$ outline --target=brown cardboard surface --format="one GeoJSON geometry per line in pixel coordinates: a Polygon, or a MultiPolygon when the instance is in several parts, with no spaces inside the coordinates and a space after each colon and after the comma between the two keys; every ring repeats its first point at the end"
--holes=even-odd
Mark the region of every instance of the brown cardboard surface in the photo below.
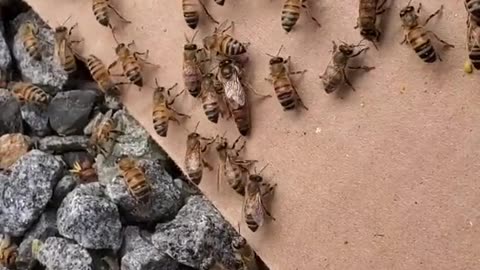
{"type": "MultiPolygon", "coordinates": [[[[340,94],[326,95],[317,76],[324,71],[331,56],[332,40],[360,41],[359,31],[354,29],[358,10],[357,1],[347,0],[312,1],[313,12],[323,26],[318,29],[304,12],[292,33],[286,35],[280,25],[281,1],[255,1],[227,0],[224,7],[217,7],[213,1],[203,0],[217,20],[231,19],[235,21],[234,37],[250,43],[248,80],[260,91],[273,93],[272,87],[264,79],[268,74],[268,53],[274,54],[282,43],[285,47],[283,54],[292,56],[292,69],[309,69],[303,78],[296,80],[299,93],[310,110],[306,112],[284,113],[276,98],[261,100],[251,95],[253,129],[247,145],[246,157],[260,160],[259,166],[270,164],[264,172],[265,178],[279,184],[270,208],[276,219],[253,234],[243,224],[241,231],[271,269],[480,269],[480,199],[479,192],[480,104],[479,72],[467,76],[463,71],[466,11],[461,0],[437,1],[423,1],[422,19],[444,4],[443,16],[430,22],[428,27],[457,47],[441,53],[444,61],[429,65],[422,63],[410,48],[399,44],[403,37],[398,14],[407,1],[392,1],[390,9],[383,17],[383,40],[378,51],[373,48],[367,53],[362,64],[376,66],[375,70],[351,78],[357,92],[344,91],[340,94]]],[[[182,18],[180,1],[164,0],[116,0],[111,3],[133,23],[124,27],[117,35],[125,42],[135,39],[139,51],[150,49],[150,61],[160,64],[160,68],[149,75],[147,85],[153,86],[154,75],[167,88],[176,82],[181,83],[183,33],[192,34],[182,18]]],[[[115,43],[109,30],[96,23],[91,10],[91,1],[29,0],[30,4],[54,27],[72,14],[70,23],[79,22],[78,35],[85,37],[83,54],[94,53],[108,63],[113,61],[115,43]]],[[[216,171],[206,174],[200,187],[230,221],[236,225],[241,215],[242,199],[224,183],[217,192],[216,171]]],[[[193,116],[183,124],[190,131],[200,119],[200,132],[207,137],[226,131],[232,140],[239,134],[232,122],[216,125],[207,122],[199,102],[186,95],[179,99],[176,108],[193,116]]],[[[125,101],[132,114],[153,134],[151,119],[152,90],[146,87],[140,92],[133,86],[125,89],[125,101]]],[[[171,122],[168,139],[153,136],[179,164],[183,164],[187,131],[171,122]]],[[[202,38],[214,28],[204,15],[199,34],[202,38]]],[[[214,155],[209,159],[217,165],[214,155]]]]}

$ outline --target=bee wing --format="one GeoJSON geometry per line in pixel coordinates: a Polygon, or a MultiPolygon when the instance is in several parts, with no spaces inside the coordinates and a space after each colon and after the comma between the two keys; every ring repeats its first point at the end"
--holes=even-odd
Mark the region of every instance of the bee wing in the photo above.
{"type": "Polygon", "coordinates": [[[61,65],[64,65],[66,61],[66,53],[67,47],[66,40],[64,39],[60,40],[58,40],[55,44],[55,48],[56,56],[58,59],[61,65]]]}
{"type": "Polygon", "coordinates": [[[245,216],[247,215],[251,215],[255,221],[258,225],[258,226],[262,226],[264,221],[265,213],[263,207],[262,201],[261,194],[260,192],[256,192],[255,194],[249,194],[251,195],[246,194],[245,197],[244,212],[245,216]]]}
{"type": "Polygon", "coordinates": [[[186,168],[192,169],[196,169],[202,166],[200,151],[197,151],[197,148],[192,148],[194,149],[188,149],[186,156],[185,163],[186,168]]]}
{"type": "Polygon", "coordinates": [[[230,80],[227,80],[223,82],[226,99],[231,109],[237,109],[242,107],[245,106],[246,102],[246,95],[239,77],[235,74],[234,74],[230,80]]]}

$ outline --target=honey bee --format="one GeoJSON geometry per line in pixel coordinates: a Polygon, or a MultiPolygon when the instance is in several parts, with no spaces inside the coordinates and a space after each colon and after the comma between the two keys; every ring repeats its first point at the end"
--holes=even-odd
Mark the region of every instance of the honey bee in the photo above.
{"type": "Polygon", "coordinates": [[[140,87],[143,87],[143,82],[142,71],[141,67],[140,62],[154,66],[158,68],[158,65],[146,61],[149,51],[143,52],[143,53],[132,51],[129,48],[135,43],[133,41],[127,45],[123,43],[119,43],[115,49],[118,59],[113,62],[108,68],[108,72],[119,63],[121,64],[123,71],[123,75],[132,83],[140,87]],[[140,57],[141,55],[145,55],[145,58],[140,57]]]}
{"type": "Polygon", "coordinates": [[[480,27],[474,22],[472,22],[472,20],[471,16],[470,16],[467,22],[467,42],[466,42],[469,60],[469,65],[474,67],[476,70],[480,69],[480,27]]]}
{"type": "Polygon", "coordinates": [[[188,91],[193,97],[197,97],[200,93],[202,76],[202,72],[197,54],[198,50],[197,45],[193,43],[196,35],[199,31],[196,31],[193,36],[191,42],[185,34],[185,37],[187,44],[184,45],[183,60],[183,75],[185,87],[188,91]]]}
{"type": "Polygon", "coordinates": [[[126,19],[111,5],[109,0],[93,0],[92,3],[92,9],[97,21],[102,25],[108,27],[113,28],[110,22],[109,11],[109,9],[115,12],[118,17],[125,23],[130,23],[132,22],[126,19]]]}
{"type": "Polygon", "coordinates": [[[38,26],[32,22],[31,21],[27,21],[21,25],[18,31],[19,31],[20,38],[25,49],[30,56],[32,58],[38,61],[42,59],[40,47],[40,42],[38,38],[39,30],[38,26]]]}
{"type": "Polygon", "coordinates": [[[217,186],[219,186],[221,175],[225,177],[229,185],[239,194],[243,196],[245,193],[245,185],[246,181],[245,176],[248,171],[248,167],[258,161],[254,160],[242,160],[238,157],[238,153],[245,147],[245,143],[237,150],[235,146],[241,137],[238,137],[231,147],[228,144],[227,139],[223,137],[219,137],[220,140],[216,147],[217,152],[220,160],[220,164],[218,169],[217,180],[217,186]]]}
{"type": "Polygon", "coordinates": [[[464,4],[467,11],[471,17],[471,19],[477,23],[480,23],[480,0],[464,0],[464,4]]]}
{"type": "Polygon", "coordinates": [[[166,137],[168,132],[168,127],[169,121],[175,121],[179,125],[179,120],[174,116],[176,115],[185,117],[190,118],[190,116],[182,113],[178,112],[171,107],[175,101],[176,98],[183,93],[183,91],[179,93],[175,96],[169,101],[165,96],[165,91],[170,97],[170,91],[178,85],[176,83],[166,91],[164,87],[159,87],[157,79],[155,79],[156,87],[154,91],[153,102],[153,110],[152,114],[153,124],[155,130],[158,135],[162,137],[166,137]]]}
{"type": "Polygon", "coordinates": [[[152,188],[145,175],[143,169],[138,166],[135,160],[127,156],[123,156],[117,159],[117,164],[121,173],[123,177],[128,190],[131,196],[138,202],[143,203],[147,203],[150,199],[152,188]]]}
{"type": "Polygon", "coordinates": [[[33,103],[44,106],[48,104],[50,100],[50,96],[43,90],[39,87],[29,83],[23,82],[9,82],[9,87],[12,91],[13,95],[22,103],[26,102],[29,103],[33,103]]]}
{"type": "Polygon", "coordinates": [[[237,260],[237,261],[241,262],[241,267],[238,269],[245,270],[255,270],[259,269],[256,259],[255,252],[247,242],[245,238],[239,236],[232,241],[232,247],[237,260]]]}
{"type": "Polygon", "coordinates": [[[70,37],[74,28],[79,24],[75,24],[69,29],[62,25],[63,26],[56,27],[54,34],[55,44],[55,56],[57,60],[63,68],[68,74],[73,73],[77,68],[76,61],[76,57],[80,57],[72,48],[72,44],[81,42],[81,40],[70,40],[70,37]]]}
{"type": "Polygon", "coordinates": [[[359,5],[359,15],[355,29],[359,27],[361,28],[360,34],[366,39],[372,42],[376,48],[376,42],[378,42],[381,35],[381,33],[378,29],[376,23],[377,16],[385,12],[387,10],[383,8],[387,0],[360,0],[359,5]]]}
{"type": "Polygon", "coordinates": [[[207,36],[203,39],[204,48],[211,52],[211,56],[213,52],[228,56],[232,56],[239,55],[245,53],[248,43],[244,44],[235,39],[231,36],[224,33],[233,27],[234,23],[232,21],[231,25],[223,30],[221,30],[227,22],[225,20],[219,27],[215,29],[213,35],[207,36]]]}
{"type": "Polygon", "coordinates": [[[202,105],[205,113],[209,121],[214,122],[212,123],[217,123],[220,115],[222,111],[220,107],[220,100],[218,95],[215,90],[214,80],[215,74],[209,73],[203,77],[201,85],[201,95],[202,105]]]}
{"type": "Polygon", "coordinates": [[[223,6],[225,4],[225,0],[215,0],[215,3],[221,6],[223,6]]]}
{"type": "Polygon", "coordinates": [[[353,69],[361,69],[367,71],[374,69],[374,67],[361,66],[359,67],[347,66],[350,59],[355,57],[368,50],[368,47],[364,47],[355,53],[355,48],[361,46],[360,43],[356,45],[344,43],[337,47],[336,43],[332,40],[333,46],[333,56],[328,65],[323,75],[319,76],[322,81],[325,90],[328,95],[333,92],[337,89],[345,82],[351,89],[355,91],[355,89],[349,80],[346,74],[346,68],[353,69]]]}
{"type": "Polygon", "coordinates": [[[276,56],[269,55],[272,57],[269,62],[270,68],[270,78],[267,79],[273,84],[275,93],[276,93],[278,99],[284,110],[294,110],[298,104],[307,111],[308,109],[303,103],[290,79],[290,75],[299,74],[304,74],[307,70],[301,71],[290,72],[289,70],[290,56],[286,59],[278,56],[283,46],[281,46],[276,56]]]}
{"type": "Polygon", "coordinates": [[[16,263],[16,259],[18,254],[18,246],[14,243],[9,235],[3,234],[0,240],[0,265],[7,268],[14,268],[16,263]]]}
{"type": "Polygon", "coordinates": [[[436,61],[438,56],[438,58],[441,62],[442,60],[436,52],[430,40],[429,35],[433,36],[434,38],[443,43],[446,48],[454,48],[454,46],[441,39],[433,32],[425,29],[426,24],[434,17],[439,14],[443,9],[443,4],[437,11],[430,15],[424,23],[421,26],[418,21],[418,17],[417,13],[419,13],[421,9],[421,2],[416,12],[415,11],[414,7],[410,5],[412,0],[410,0],[407,5],[407,6],[402,9],[400,13],[400,17],[402,21],[402,26],[404,30],[404,40],[400,43],[403,44],[406,42],[414,49],[417,54],[424,62],[428,63],[432,63],[436,61]]]}
{"type": "Polygon", "coordinates": [[[265,166],[258,174],[256,173],[250,175],[247,181],[245,191],[245,196],[243,210],[245,221],[250,230],[254,233],[264,223],[265,215],[269,216],[272,220],[276,220],[275,219],[266,208],[263,201],[266,196],[272,193],[277,184],[271,185],[267,183],[263,182],[263,178],[259,174],[267,167],[265,166]]]}
{"type": "Polygon", "coordinates": [[[195,29],[197,27],[199,20],[200,16],[199,15],[199,9],[198,4],[200,4],[205,13],[213,22],[218,24],[218,23],[212,16],[208,11],[203,3],[199,0],[182,0],[182,5],[183,15],[185,20],[187,24],[191,29],[195,29]]]}
{"type": "Polygon", "coordinates": [[[89,183],[98,181],[98,176],[96,170],[93,166],[93,164],[88,160],[86,159],[80,162],[76,161],[73,165],[72,171],[71,169],[70,172],[78,177],[80,183],[89,183]]]}
{"type": "Polygon", "coordinates": [[[187,174],[191,181],[197,185],[199,185],[201,181],[203,173],[203,166],[210,170],[214,170],[211,166],[203,157],[203,153],[208,150],[209,145],[213,143],[216,139],[206,138],[202,137],[199,133],[196,132],[199,122],[194,131],[189,134],[187,138],[186,147],[185,166],[185,170],[187,174]],[[202,145],[202,140],[209,141],[204,145],[202,145]]]}
{"type": "Polygon", "coordinates": [[[97,83],[100,89],[106,94],[114,96],[120,96],[120,91],[117,85],[126,84],[124,83],[114,83],[111,78],[110,74],[103,62],[99,58],[94,55],[89,55],[87,59],[87,66],[93,78],[97,83]]]}
{"type": "Polygon", "coordinates": [[[124,133],[120,130],[116,129],[116,124],[112,117],[113,111],[111,110],[106,113],[101,121],[94,128],[90,138],[89,143],[90,147],[96,152],[100,149],[100,153],[106,156],[108,153],[106,145],[111,142],[115,142],[117,137],[124,133]]]}
{"type": "Polygon", "coordinates": [[[304,8],[313,21],[320,27],[322,26],[315,17],[310,14],[309,8],[307,5],[307,0],[286,0],[283,6],[281,19],[282,27],[286,32],[290,32],[298,20],[300,16],[300,8],[304,8]]]}

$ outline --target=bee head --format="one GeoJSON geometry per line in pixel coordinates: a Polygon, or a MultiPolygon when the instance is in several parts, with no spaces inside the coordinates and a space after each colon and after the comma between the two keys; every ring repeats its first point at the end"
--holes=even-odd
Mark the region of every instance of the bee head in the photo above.
{"type": "Polygon", "coordinates": [[[123,43],[119,43],[115,49],[116,54],[120,54],[124,52],[126,49],[127,51],[127,48],[125,44],[123,43]]]}
{"type": "Polygon", "coordinates": [[[378,32],[374,29],[362,29],[360,34],[366,39],[369,40],[373,40],[377,38],[378,34],[378,32]]]}
{"type": "Polygon", "coordinates": [[[402,21],[404,27],[413,27],[417,25],[418,25],[418,17],[413,6],[408,5],[400,11],[400,17],[402,21]]]}
{"type": "Polygon", "coordinates": [[[242,248],[247,244],[246,239],[242,237],[238,237],[238,238],[233,240],[232,243],[232,247],[234,250],[238,250],[242,248]]]}
{"type": "Polygon", "coordinates": [[[55,32],[58,33],[66,33],[68,31],[67,27],[63,26],[59,26],[55,28],[55,32]]]}
{"type": "Polygon", "coordinates": [[[284,59],[281,57],[274,57],[270,59],[269,63],[270,65],[279,64],[284,62],[284,59]]]}
{"type": "Polygon", "coordinates": [[[253,182],[259,183],[263,181],[263,179],[260,175],[256,174],[253,174],[249,176],[249,180],[253,182]]]}
{"type": "Polygon", "coordinates": [[[344,44],[343,44],[339,46],[339,51],[343,53],[343,54],[348,56],[352,55],[354,51],[354,47],[350,45],[344,44]]]}
{"type": "Polygon", "coordinates": [[[406,16],[409,13],[415,12],[413,11],[415,10],[413,6],[407,5],[409,6],[404,7],[400,12],[400,16],[401,18],[406,16]]]}
{"type": "Polygon", "coordinates": [[[198,47],[197,46],[196,44],[188,43],[184,45],[184,50],[189,51],[196,51],[198,47]]]}
{"type": "Polygon", "coordinates": [[[118,157],[117,157],[115,161],[116,164],[120,164],[121,162],[127,158],[127,155],[122,155],[118,157]]]}

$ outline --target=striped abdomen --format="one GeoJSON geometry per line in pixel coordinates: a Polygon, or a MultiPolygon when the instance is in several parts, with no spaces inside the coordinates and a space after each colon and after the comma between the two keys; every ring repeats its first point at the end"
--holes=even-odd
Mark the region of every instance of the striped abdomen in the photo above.
{"type": "Polygon", "coordinates": [[[17,246],[13,243],[2,242],[1,244],[0,242],[0,265],[2,265],[6,267],[14,267],[16,262],[16,259],[18,254],[17,250],[17,246]]]}
{"type": "Polygon", "coordinates": [[[155,130],[158,135],[162,137],[166,137],[167,136],[169,120],[169,112],[165,105],[164,104],[160,104],[156,106],[155,106],[153,110],[153,125],[155,130]]]}
{"type": "Polygon", "coordinates": [[[200,93],[201,87],[200,88],[201,84],[202,75],[200,70],[196,64],[192,61],[187,61],[189,62],[185,62],[183,70],[183,75],[185,87],[188,91],[193,97],[198,97],[200,93]]]}
{"type": "Polygon", "coordinates": [[[296,105],[296,96],[295,91],[290,81],[287,77],[286,77],[275,79],[273,83],[275,92],[280,103],[284,109],[285,110],[290,110],[295,109],[296,105]]]}
{"type": "Polygon", "coordinates": [[[94,15],[99,23],[104,26],[109,26],[108,7],[108,1],[104,0],[93,0],[92,10],[93,10],[94,15]]]}
{"type": "Polygon", "coordinates": [[[241,135],[245,136],[249,134],[250,128],[250,118],[249,111],[247,106],[244,106],[237,109],[232,109],[231,112],[233,116],[234,120],[241,135]]]}
{"type": "Polygon", "coordinates": [[[15,90],[14,93],[20,101],[30,102],[35,103],[42,104],[46,104],[49,102],[50,98],[48,94],[40,88],[34,85],[30,84],[23,84],[22,87],[15,90]]]}
{"type": "Polygon", "coordinates": [[[36,60],[39,61],[40,61],[42,57],[41,56],[38,39],[32,34],[28,34],[30,35],[26,35],[23,41],[23,44],[25,49],[30,56],[31,57],[36,60]]]}
{"type": "Polygon", "coordinates": [[[221,38],[220,42],[220,46],[219,48],[221,53],[226,55],[227,56],[231,56],[238,55],[242,54],[246,52],[246,46],[239,42],[239,41],[228,35],[224,35],[217,38],[221,38]]]}
{"type": "Polygon", "coordinates": [[[428,63],[432,63],[436,61],[437,57],[435,50],[429,38],[428,37],[428,33],[422,27],[418,27],[410,30],[407,34],[407,39],[412,48],[414,49],[417,54],[424,62],[428,63]]]}
{"type": "Polygon", "coordinates": [[[359,7],[359,15],[358,22],[360,27],[363,28],[367,27],[368,28],[373,26],[374,28],[376,20],[376,16],[377,9],[376,11],[377,0],[360,0],[359,7]]]}
{"type": "Polygon", "coordinates": [[[340,70],[340,67],[337,67],[333,65],[329,65],[326,70],[322,76],[322,83],[324,87],[324,90],[329,94],[333,92],[343,83],[344,79],[344,77],[343,70],[340,70]]]}
{"type": "Polygon", "coordinates": [[[198,4],[199,3],[195,2],[199,0],[182,0],[183,15],[185,20],[187,24],[190,28],[195,29],[197,26],[199,21],[198,4]]]}
{"type": "Polygon", "coordinates": [[[249,229],[253,232],[254,232],[258,229],[259,225],[255,220],[255,219],[252,214],[246,214],[245,217],[245,221],[249,229]]]}
{"type": "Polygon", "coordinates": [[[151,192],[151,188],[145,177],[144,173],[137,168],[134,168],[124,172],[124,179],[127,187],[130,193],[136,200],[140,202],[144,202],[148,201],[151,192]]]}
{"type": "Polygon", "coordinates": [[[471,15],[472,19],[478,23],[480,23],[480,0],[465,0],[465,7],[470,15],[471,15]]]}
{"type": "Polygon", "coordinates": [[[69,74],[74,72],[77,68],[76,61],[75,57],[72,51],[69,46],[67,46],[65,47],[64,58],[62,62],[64,70],[69,74]]]}
{"type": "Polygon", "coordinates": [[[94,80],[96,81],[100,88],[104,93],[116,96],[119,96],[120,94],[118,87],[113,82],[110,77],[108,71],[106,67],[100,59],[93,55],[89,55],[87,59],[87,66],[94,80]]]}
{"type": "Polygon", "coordinates": [[[126,76],[131,82],[140,87],[144,86],[143,85],[143,79],[141,74],[141,70],[140,66],[136,60],[133,56],[128,57],[122,61],[122,64],[124,72],[124,76],[126,76]]]}
{"type": "Polygon", "coordinates": [[[228,159],[224,167],[224,175],[227,180],[227,181],[232,188],[239,194],[243,196],[245,193],[245,186],[244,175],[242,169],[237,165],[233,163],[229,160],[228,159]]]}
{"type": "Polygon", "coordinates": [[[202,106],[205,113],[209,121],[216,123],[218,122],[220,111],[219,105],[218,98],[216,94],[213,90],[205,90],[204,88],[205,93],[203,94],[202,95],[202,106]]]}
{"type": "Polygon", "coordinates": [[[298,20],[300,16],[300,11],[302,0],[286,0],[285,4],[283,6],[281,19],[282,23],[282,26],[285,31],[290,32],[298,20]]]}

